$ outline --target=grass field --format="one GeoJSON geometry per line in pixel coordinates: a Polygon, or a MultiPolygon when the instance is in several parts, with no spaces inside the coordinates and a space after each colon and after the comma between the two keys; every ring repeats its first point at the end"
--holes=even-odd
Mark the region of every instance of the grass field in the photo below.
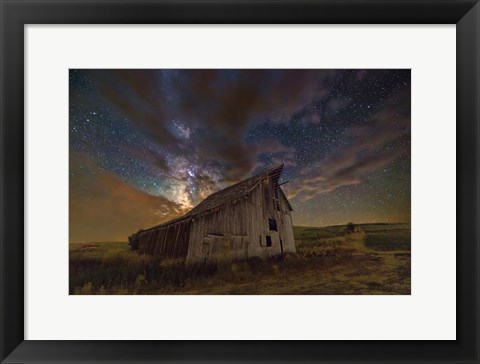
{"type": "Polygon", "coordinates": [[[94,243],[89,246],[82,244],[70,244],[70,294],[325,294],[410,294],[410,224],[358,224],[359,231],[348,233],[345,226],[317,227],[294,227],[294,234],[298,253],[276,259],[264,260],[255,258],[245,261],[206,267],[184,266],[181,261],[161,260],[148,256],[140,256],[135,252],[130,251],[126,243],[94,243]]]}

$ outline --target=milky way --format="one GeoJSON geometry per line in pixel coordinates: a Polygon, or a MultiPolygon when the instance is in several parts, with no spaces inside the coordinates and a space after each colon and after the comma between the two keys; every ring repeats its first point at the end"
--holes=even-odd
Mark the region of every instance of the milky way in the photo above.
{"type": "Polygon", "coordinates": [[[278,164],[284,164],[283,187],[292,203],[294,225],[323,226],[350,222],[410,222],[410,70],[70,70],[70,237],[72,241],[125,240],[130,233],[165,221],[183,214],[211,193],[278,164]]]}

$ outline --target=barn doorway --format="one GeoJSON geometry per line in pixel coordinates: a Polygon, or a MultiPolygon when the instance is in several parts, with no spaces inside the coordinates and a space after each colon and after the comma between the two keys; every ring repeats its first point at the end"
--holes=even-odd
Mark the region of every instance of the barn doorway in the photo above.
{"type": "Polygon", "coordinates": [[[271,236],[267,235],[266,238],[266,245],[267,247],[271,247],[272,245],[272,241],[271,236]]]}

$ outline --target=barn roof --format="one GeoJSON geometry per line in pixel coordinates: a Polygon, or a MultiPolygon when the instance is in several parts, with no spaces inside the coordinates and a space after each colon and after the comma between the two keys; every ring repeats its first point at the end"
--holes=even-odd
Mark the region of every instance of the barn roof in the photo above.
{"type": "Polygon", "coordinates": [[[283,169],[283,164],[281,165],[247,179],[221,190],[209,196],[190,211],[187,215],[190,216],[209,210],[233,200],[244,196],[254,189],[261,180],[268,177],[278,181],[283,169]]]}
{"type": "MultiPolygon", "coordinates": [[[[200,213],[207,211],[231,201],[244,196],[253,190],[263,179],[270,178],[277,182],[277,184],[283,170],[283,164],[230,186],[210,195],[185,215],[148,229],[142,231],[147,231],[163,227],[191,218],[200,213]]],[[[280,187],[278,187],[281,194],[285,199],[291,211],[292,210],[291,206],[280,187]]]]}

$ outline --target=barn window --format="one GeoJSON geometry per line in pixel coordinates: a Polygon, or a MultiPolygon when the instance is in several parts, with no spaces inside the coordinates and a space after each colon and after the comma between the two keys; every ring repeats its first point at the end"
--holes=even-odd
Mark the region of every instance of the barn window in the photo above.
{"type": "Polygon", "coordinates": [[[271,236],[268,236],[267,234],[266,239],[266,245],[267,247],[271,247],[272,245],[272,243],[271,236]]]}
{"type": "Polygon", "coordinates": [[[273,231],[278,231],[277,228],[277,224],[275,219],[268,218],[270,219],[268,219],[269,221],[269,229],[273,231]]]}

